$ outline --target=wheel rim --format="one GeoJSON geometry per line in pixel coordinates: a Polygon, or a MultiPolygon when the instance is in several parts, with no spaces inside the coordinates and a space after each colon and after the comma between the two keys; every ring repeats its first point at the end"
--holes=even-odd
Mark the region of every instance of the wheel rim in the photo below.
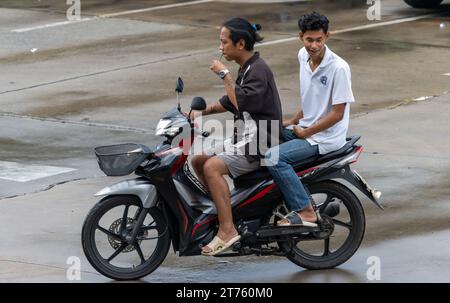
{"type": "Polygon", "coordinates": [[[145,219],[137,235],[135,241],[131,242],[131,232],[135,225],[142,208],[136,204],[125,201],[124,202],[104,211],[96,217],[91,232],[91,238],[94,255],[106,269],[116,272],[125,273],[130,273],[138,271],[151,261],[154,255],[157,251],[158,244],[158,240],[162,233],[161,226],[157,226],[156,222],[152,215],[147,211],[145,219]]]}
{"type": "Polygon", "coordinates": [[[290,246],[291,246],[292,253],[299,255],[306,259],[317,262],[326,261],[337,257],[347,250],[347,249],[352,243],[356,233],[355,225],[358,219],[355,210],[350,206],[350,202],[339,197],[335,193],[322,191],[323,192],[311,194],[314,200],[319,209],[319,213],[326,219],[331,220],[333,224],[333,231],[331,235],[322,240],[311,240],[293,241],[290,246]],[[338,214],[331,217],[324,212],[331,204],[338,205],[340,210],[338,214]]]}

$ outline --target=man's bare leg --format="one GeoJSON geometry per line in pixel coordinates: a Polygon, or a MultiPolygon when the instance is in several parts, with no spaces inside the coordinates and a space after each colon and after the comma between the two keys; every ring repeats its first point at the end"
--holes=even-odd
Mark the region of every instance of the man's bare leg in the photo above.
{"type": "MultiPolygon", "coordinates": [[[[233,223],[229,187],[223,175],[227,175],[229,171],[225,163],[219,157],[211,157],[204,165],[204,174],[209,188],[215,189],[210,192],[218,212],[219,228],[217,236],[224,241],[227,242],[239,234],[238,233],[233,223]]],[[[209,252],[208,247],[204,247],[203,252],[209,252]]]]}
{"type": "Polygon", "coordinates": [[[193,157],[191,163],[194,170],[198,178],[202,184],[206,187],[207,187],[207,184],[205,180],[204,173],[204,165],[206,161],[211,157],[205,154],[201,154],[203,155],[197,155],[193,157]]]}
{"type": "Polygon", "coordinates": [[[303,209],[299,212],[298,213],[302,220],[309,222],[313,222],[313,223],[317,221],[317,216],[312,206],[310,204],[309,206],[303,209]]]}

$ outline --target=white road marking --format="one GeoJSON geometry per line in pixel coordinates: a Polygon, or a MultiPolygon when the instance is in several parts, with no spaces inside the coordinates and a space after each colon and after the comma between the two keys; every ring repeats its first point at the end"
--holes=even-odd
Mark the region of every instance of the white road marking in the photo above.
{"type": "MultiPolygon", "coordinates": [[[[402,23],[409,22],[432,17],[436,17],[436,14],[429,14],[413,17],[400,19],[383,22],[354,27],[346,29],[331,31],[331,34],[338,34],[343,33],[363,30],[373,28],[385,26],[402,23]]],[[[271,45],[288,42],[295,41],[299,39],[299,37],[294,37],[265,42],[261,44],[254,46],[260,46],[258,47],[264,46],[271,45]]]]}
{"type": "Polygon", "coordinates": [[[411,99],[414,101],[424,101],[434,98],[434,96],[422,96],[424,97],[419,97],[411,99]]]}
{"type": "Polygon", "coordinates": [[[445,76],[450,76],[450,73],[445,73],[447,74],[442,74],[445,76]]]}
{"type": "Polygon", "coordinates": [[[147,8],[143,9],[132,10],[115,13],[99,15],[100,18],[108,18],[126,15],[144,12],[160,10],[165,9],[173,8],[191,5],[201,4],[215,1],[213,0],[196,0],[198,1],[194,1],[179,3],[172,4],[160,6],[147,8]]]}
{"type": "Polygon", "coordinates": [[[17,29],[12,30],[12,32],[19,33],[27,32],[36,30],[54,27],[71,24],[83,22],[93,20],[93,18],[82,18],[84,19],[73,21],[67,21],[52,23],[42,25],[33,27],[17,29]]]}
{"type": "Polygon", "coordinates": [[[60,174],[69,172],[76,171],[76,169],[70,168],[49,166],[35,165],[31,165],[21,164],[16,162],[0,161],[0,179],[2,179],[19,182],[26,182],[48,177],[60,174]]]}
{"type": "Polygon", "coordinates": [[[97,16],[89,18],[84,18],[80,20],[74,21],[66,21],[51,23],[33,27],[17,29],[12,30],[12,32],[19,33],[27,32],[42,29],[60,26],[72,24],[82,22],[96,20],[103,18],[110,18],[132,14],[159,10],[179,7],[200,4],[207,3],[215,0],[198,0],[196,1],[192,1],[188,2],[171,4],[134,10],[124,11],[116,13],[104,14],[97,16]]]}

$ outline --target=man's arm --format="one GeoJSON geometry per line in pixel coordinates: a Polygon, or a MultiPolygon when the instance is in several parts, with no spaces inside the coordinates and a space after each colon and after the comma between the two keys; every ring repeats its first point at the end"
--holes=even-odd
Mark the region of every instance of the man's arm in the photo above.
{"type": "Polygon", "coordinates": [[[204,115],[208,115],[213,114],[226,112],[227,110],[222,105],[219,101],[217,101],[213,104],[209,104],[206,109],[201,112],[203,116],[204,115]]]}
{"type": "Polygon", "coordinates": [[[235,87],[235,83],[230,73],[228,73],[223,80],[225,89],[230,101],[236,109],[237,110],[239,110],[236,96],[235,87]]]}
{"type": "MultiPolygon", "coordinates": [[[[218,113],[222,113],[227,111],[220,102],[221,101],[216,101],[216,103],[207,105],[206,109],[202,111],[201,111],[201,115],[204,116],[218,113]]],[[[192,111],[190,116],[191,120],[193,120],[200,115],[200,113],[198,112],[192,111]]]]}
{"type": "Polygon", "coordinates": [[[346,102],[341,104],[333,105],[332,110],[328,115],[321,119],[315,124],[308,128],[304,129],[299,126],[294,126],[294,134],[299,138],[305,139],[310,137],[315,134],[325,130],[329,128],[337,123],[343,119],[346,105],[346,102]]]}
{"type": "Polygon", "coordinates": [[[287,127],[289,125],[298,125],[299,121],[303,118],[303,112],[304,111],[300,110],[290,119],[284,120],[283,123],[283,127],[287,127]]]}
{"type": "MultiPolygon", "coordinates": [[[[233,106],[238,110],[238,106],[236,94],[235,89],[235,84],[233,79],[231,75],[231,73],[227,73],[223,79],[224,87],[226,91],[228,97],[233,106]]],[[[213,60],[212,64],[210,68],[214,73],[218,74],[222,70],[228,69],[227,68],[223,63],[218,60],[213,60]]]]}

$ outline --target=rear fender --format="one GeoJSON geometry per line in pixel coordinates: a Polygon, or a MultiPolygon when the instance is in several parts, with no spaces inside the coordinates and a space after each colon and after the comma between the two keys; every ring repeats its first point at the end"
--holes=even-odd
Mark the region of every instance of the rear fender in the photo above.
{"type": "Polygon", "coordinates": [[[359,190],[371,200],[379,209],[384,210],[382,206],[378,201],[381,195],[381,192],[375,189],[371,188],[365,180],[355,171],[350,169],[349,164],[330,174],[327,174],[313,181],[318,182],[327,180],[332,179],[343,179],[349,182],[359,190]]]}

